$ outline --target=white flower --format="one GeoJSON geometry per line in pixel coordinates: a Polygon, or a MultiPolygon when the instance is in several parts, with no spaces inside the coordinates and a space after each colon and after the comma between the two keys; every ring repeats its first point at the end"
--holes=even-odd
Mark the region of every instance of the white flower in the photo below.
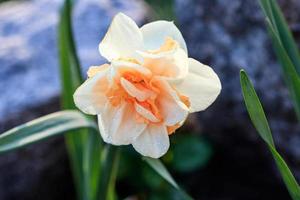
{"type": "Polygon", "coordinates": [[[188,57],[186,45],[182,35],[173,22],[163,21],[157,21],[143,25],[140,29],[133,20],[120,12],[114,18],[104,38],[99,46],[99,52],[111,63],[98,66],[94,66],[89,69],[88,74],[89,78],[77,89],[74,95],[75,104],[79,109],[88,114],[98,115],[100,132],[104,141],[116,145],[124,145],[131,144],[141,155],[157,158],[165,154],[169,147],[169,135],[182,125],[189,113],[203,110],[213,103],[220,92],[221,86],[219,78],[210,67],[202,64],[196,60],[188,57]]]}

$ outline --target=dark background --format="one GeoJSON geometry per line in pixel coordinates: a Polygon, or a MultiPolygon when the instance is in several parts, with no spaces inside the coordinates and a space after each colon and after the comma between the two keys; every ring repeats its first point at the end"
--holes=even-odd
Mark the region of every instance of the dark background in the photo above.
{"type": "MultiPolygon", "coordinates": [[[[178,161],[172,161],[171,157],[177,155],[175,147],[163,159],[179,183],[196,199],[215,200],[229,200],[290,199],[269,152],[255,131],[248,117],[243,102],[239,82],[239,69],[244,68],[252,79],[263,104],[271,126],[276,144],[299,181],[300,177],[300,127],[296,119],[289,96],[281,75],[281,71],[273,52],[265,26],[263,15],[257,0],[186,0],[162,1],[152,8],[146,3],[153,3],[153,1],[132,0],[128,1],[114,0],[78,0],[74,12],[74,29],[77,48],[84,71],[91,65],[104,63],[97,51],[97,47],[113,16],[120,11],[124,12],[141,24],[160,17],[167,19],[175,19],[186,40],[190,56],[212,67],[220,77],[223,89],[221,94],[215,103],[205,111],[192,116],[184,127],[172,139],[174,146],[187,134],[202,140],[203,150],[201,155],[194,155],[204,159],[191,169],[184,170],[178,166],[178,161]]],[[[30,0],[26,1],[12,1],[0,3],[0,132],[43,115],[59,110],[59,93],[58,53],[56,47],[58,14],[62,1],[58,0],[30,0]]],[[[63,137],[58,137],[0,156],[0,199],[6,200],[25,199],[75,199],[75,192],[64,144],[63,137]]],[[[140,197],[146,199],[157,199],[152,193],[164,194],[173,191],[140,162],[128,146],[124,151],[117,188],[121,198],[139,193],[140,197]],[[137,178],[138,172],[143,177],[137,178]]],[[[292,31],[298,42],[300,38],[300,0],[279,0],[279,4],[283,10],[292,31]]],[[[182,162],[189,158],[187,154],[180,157],[182,162]]],[[[167,195],[164,199],[176,199],[174,195],[167,195]]]]}

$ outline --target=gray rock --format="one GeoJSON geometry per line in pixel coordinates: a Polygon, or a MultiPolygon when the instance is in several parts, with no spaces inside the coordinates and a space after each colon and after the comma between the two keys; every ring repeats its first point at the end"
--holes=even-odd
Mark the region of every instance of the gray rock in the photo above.
{"type": "MultiPolygon", "coordinates": [[[[59,95],[60,90],[57,46],[56,42],[57,38],[57,28],[59,9],[62,3],[62,0],[35,0],[37,1],[11,2],[2,4],[0,8],[0,63],[1,67],[0,74],[0,121],[10,114],[17,113],[25,108],[43,104],[49,99],[59,95]]],[[[74,12],[74,24],[76,43],[79,55],[84,71],[91,65],[102,64],[104,61],[98,53],[98,45],[107,29],[113,16],[118,12],[122,11],[132,17],[141,24],[145,17],[145,9],[142,1],[134,1],[126,2],[119,0],[78,0],[74,12]]]]}
{"type": "MultiPolygon", "coordinates": [[[[298,177],[300,178],[299,154],[300,150],[300,140],[299,136],[300,128],[295,116],[290,98],[289,99],[288,91],[283,81],[281,70],[274,55],[264,21],[264,17],[257,1],[249,0],[242,1],[238,0],[176,0],[176,12],[181,29],[186,40],[190,56],[198,59],[202,62],[211,65],[220,77],[223,87],[222,92],[215,105],[214,105],[206,111],[200,114],[204,132],[216,142],[227,146],[231,146],[233,152],[240,151],[241,157],[243,149],[234,148],[235,138],[243,137],[252,142],[262,144],[254,130],[246,113],[241,92],[239,80],[239,71],[242,67],[247,71],[254,84],[257,91],[261,99],[270,122],[277,145],[293,162],[290,162],[298,177]]],[[[296,22],[299,22],[300,16],[299,12],[300,2],[295,0],[280,1],[289,20],[294,31],[298,31],[296,22]]],[[[267,154],[266,148],[262,148],[262,154],[267,154]]]]}
{"type": "MultiPolygon", "coordinates": [[[[11,2],[0,4],[0,106],[0,133],[12,127],[59,109],[58,98],[60,91],[57,41],[57,25],[59,17],[59,9],[62,4],[62,0],[31,0],[33,1],[11,2]]],[[[12,200],[17,199],[50,199],[74,199],[75,193],[63,139],[63,137],[54,139],[30,146],[14,152],[0,156],[0,199],[12,200]]],[[[116,13],[122,11],[130,16],[140,23],[145,20],[146,9],[142,1],[102,0],[78,0],[74,12],[74,24],[76,45],[84,71],[91,65],[101,64],[105,62],[98,52],[98,44],[105,33],[112,18],[116,13]]]]}

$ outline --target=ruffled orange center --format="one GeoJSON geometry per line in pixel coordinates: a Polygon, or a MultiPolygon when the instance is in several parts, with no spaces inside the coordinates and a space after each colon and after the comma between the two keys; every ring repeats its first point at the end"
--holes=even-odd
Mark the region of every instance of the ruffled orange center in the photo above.
{"type": "Polygon", "coordinates": [[[160,123],[164,121],[159,110],[157,100],[159,94],[161,90],[160,90],[159,86],[156,82],[152,77],[148,77],[144,75],[139,72],[132,70],[128,70],[119,69],[119,76],[114,79],[112,87],[110,87],[106,93],[106,95],[110,103],[114,106],[118,106],[124,101],[131,104],[140,106],[143,108],[155,117],[155,120],[151,121],[138,113],[136,119],[141,122],[154,123],[160,123]]]}
{"type": "MultiPolygon", "coordinates": [[[[116,107],[121,105],[124,101],[134,106],[136,111],[136,121],[139,123],[149,123],[162,124],[164,120],[160,109],[159,98],[164,95],[164,91],[159,79],[155,78],[156,75],[170,77],[177,73],[172,67],[166,67],[167,64],[158,59],[145,58],[143,67],[144,67],[151,71],[152,75],[146,75],[135,69],[127,67],[119,67],[115,75],[108,85],[108,78],[105,83],[106,87],[105,94],[111,105],[116,107]]],[[[155,54],[170,51],[178,47],[178,43],[173,39],[168,37],[163,45],[159,49],[148,51],[148,53],[155,54]]],[[[91,67],[88,72],[88,76],[92,77],[98,72],[110,66],[105,64],[100,67],[91,67]]],[[[177,92],[180,99],[188,108],[190,105],[188,97],[182,95],[177,92]]],[[[171,134],[182,125],[178,123],[172,126],[167,126],[168,133],[171,134]]],[[[134,59],[127,58],[125,59],[119,59],[119,61],[124,61],[136,64],[141,64],[134,59]]],[[[103,92],[103,87],[97,86],[98,92],[100,88],[103,92]]]]}

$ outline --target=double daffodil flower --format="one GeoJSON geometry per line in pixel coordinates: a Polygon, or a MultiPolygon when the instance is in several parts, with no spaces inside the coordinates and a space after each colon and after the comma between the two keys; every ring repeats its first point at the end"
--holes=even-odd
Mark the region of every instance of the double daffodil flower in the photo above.
{"type": "Polygon", "coordinates": [[[88,114],[97,115],[101,135],[104,141],[116,145],[125,145],[132,144],[136,151],[145,156],[158,158],[165,154],[169,147],[169,136],[184,123],[189,113],[200,111],[205,109],[214,102],[221,89],[221,84],[219,78],[211,68],[188,56],[186,44],[180,32],[173,22],[163,21],[157,21],[143,25],[140,29],[133,20],[120,12],[114,18],[105,36],[99,45],[100,54],[107,59],[109,63],[98,66],[93,66],[87,71],[88,79],[75,91],[74,98],[75,104],[79,109],[88,114]]]}

